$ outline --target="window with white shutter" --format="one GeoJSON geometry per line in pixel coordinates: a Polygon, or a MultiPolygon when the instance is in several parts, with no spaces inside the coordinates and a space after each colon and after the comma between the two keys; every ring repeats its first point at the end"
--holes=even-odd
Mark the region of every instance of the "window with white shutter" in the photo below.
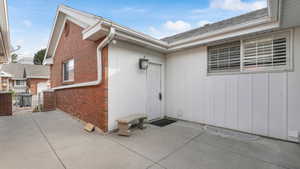
{"type": "Polygon", "coordinates": [[[290,70],[292,66],[291,62],[292,60],[289,55],[290,45],[290,35],[288,31],[284,33],[278,33],[266,35],[255,38],[239,41],[224,44],[215,46],[208,47],[208,64],[207,71],[209,74],[230,73],[234,72],[238,73],[249,72],[254,72],[280,70],[290,70]]]}
{"type": "Polygon", "coordinates": [[[240,50],[241,48],[240,41],[235,41],[237,42],[228,43],[216,46],[208,47],[208,73],[214,73],[231,72],[235,72],[240,71],[240,50]]]}
{"type": "Polygon", "coordinates": [[[247,40],[243,41],[243,59],[242,57],[243,63],[243,70],[248,71],[254,70],[255,71],[263,70],[282,69],[288,68],[289,65],[288,60],[288,41],[288,34],[285,34],[281,35],[275,35],[267,37],[257,39],[247,40]]]}

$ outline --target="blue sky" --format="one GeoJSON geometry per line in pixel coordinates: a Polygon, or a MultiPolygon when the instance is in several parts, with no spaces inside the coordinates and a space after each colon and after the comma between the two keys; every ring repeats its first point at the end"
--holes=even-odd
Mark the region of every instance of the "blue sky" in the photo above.
{"type": "Polygon", "coordinates": [[[21,49],[17,53],[22,57],[30,57],[38,50],[46,47],[49,37],[56,11],[58,5],[63,3],[74,8],[90,12],[112,20],[118,23],[139,31],[153,36],[159,38],[171,35],[201,26],[205,24],[218,21],[235,16],[257,9],[262,8],[266,6],[266,0],[171,0],[149,0],[145,1],[133,0],[107,0],[105,1],[97,0],[14,0],[8,0],[8,3],[12,46],[20,45],[21,49]]]}

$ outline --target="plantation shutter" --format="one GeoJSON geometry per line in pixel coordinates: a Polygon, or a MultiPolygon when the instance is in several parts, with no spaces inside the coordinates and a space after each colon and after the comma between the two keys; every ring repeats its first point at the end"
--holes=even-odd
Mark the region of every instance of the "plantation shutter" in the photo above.
{"type": "Polygon", "coordinates": [[[216,73],[229,72],[233,72],[240,71],[240,51],[241,47],[240,45],[240,41],[235,41],[237,42],[228,43],[216,46],[214,46],[208,47],[208,73],[216,73]]]}
{"type": "Polygon", "coordinates": [[[243,46],[243,69],[246,70],[258,70],[266,68],[269,69],[275,68],[284,67],[288,65],[288,61],[287,57],[288,55],[287,51],[288,47],[288,43],[287,45],[288,40],[287,36],[272,36],[270,37],[261,39],[257,39],[244,41],[243,46]]]}

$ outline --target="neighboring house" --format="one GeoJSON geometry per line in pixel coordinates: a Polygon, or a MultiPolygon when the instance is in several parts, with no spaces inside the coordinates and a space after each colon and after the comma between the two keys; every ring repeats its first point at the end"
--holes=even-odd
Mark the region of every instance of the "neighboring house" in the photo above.
{"type": "Polygon", "coordinates": [[[6,0],[0,0],[0,64],[9,62],[10,60],[10,35],[8,22],[8,18],[7,5],[6,0]]]}
{"type": "Polygon", "coordinates": [[[0,70],[4,74],[2,75],[1,73],[1,78],[6,79],[6,82],[2,81],[2,85],[7,86],[6,88],[2,88],[3,91],[7,91],[11,90],[18,94],[19,93],[29,93],[36,96],[38,89],[39,91],[38,86],[42,87],[43,86],[47,86],[49,77],[49,68],[50,67],[41,65],[25,64],[12,63],[8,64],[3,64],[0,70]]]}
{"type": "Polygon", "coordinates": [[[17,63],[22,64],[34,64],[33,61],[33,57],[23,57],[19,59],[18,58],[17,63]]]}
{"type": "Polygon", "coordinates": [[[113,130],[117,127],[116,120],[121,117],[135,113],[147,113],[150,120],[166,116],[191,121],[287,140],[295,138],[300,130],[300,102],[300,19],[297,15],[300,5],[300,1],[290,0],[268,0],[268,8],[259,10],[159,40],[100,17],[64,6],[59,6],[45,57],[44,64],[49,64],[51,72],[51,87],[55,93],[56,107],[62,110],[94,124],[105,131],[113,130]]]}
{"type": "Polygon", "coordinates": [[[0,91],[9,91],[10,89],[10,85],[9,85],[11,77],[13,76],[9,74],[2,71],[0,71],[0,91]]]}

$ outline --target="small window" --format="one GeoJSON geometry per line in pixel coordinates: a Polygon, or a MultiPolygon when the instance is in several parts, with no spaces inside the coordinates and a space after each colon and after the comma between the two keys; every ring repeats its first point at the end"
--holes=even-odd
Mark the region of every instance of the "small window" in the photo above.
{"type": "Polygon", "coordinates": [[[229,43],[225,44],[216,46],[208,47],[208,73],[214,73],[231,72],[235,72],[240,71],[240,41],[235,41],[237,42],[229,43]]]}
{"type": "Polygon", "coordinates": [[[70,59],[72,60],[69,60],[63,63],[63,81],[66,82],[70,81],[74,81],[74,59],[70,59]]]}
{"type": "Polygon", "coordinates": [[[16,80],[16,84],[15,82],[16,86],[25,86],[26,82],[25,80],[16,80]]]}
{"type": "Polygon", "coordinates": [[[287,35],[285,36],[271,36],[264,38],[244,41],[243,46],[244,44],[243,61],[243,70],[245,71],[249,71],[256,70],[254,71],[275,69],[275,70],[288,68],[289,64],[288,63],[288,37],[287,35]]]}

